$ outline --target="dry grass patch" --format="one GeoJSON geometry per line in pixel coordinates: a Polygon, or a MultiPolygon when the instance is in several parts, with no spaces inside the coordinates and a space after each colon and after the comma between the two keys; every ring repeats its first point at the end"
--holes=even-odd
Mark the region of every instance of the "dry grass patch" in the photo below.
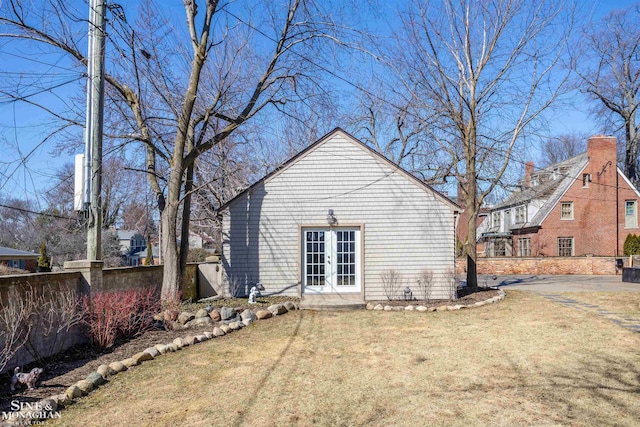
{"type": "Polygon", "coordinates": [[[150,361],[112,379],[110,383],[63,412],[59,425],[120,425],[125,419],[138,425],[170,426],[177,425],[273,426],[286,425],[350,426],[355,425],[486,425],[503,426],[526,425],[636,425],[640,415],[640,336],[584,312],[553,303],[533,294],[511,291],[504,302],[479,309],[437,313],[363,311],[350,313],[296,312],[264,322],[238,332],[150,361]]]}

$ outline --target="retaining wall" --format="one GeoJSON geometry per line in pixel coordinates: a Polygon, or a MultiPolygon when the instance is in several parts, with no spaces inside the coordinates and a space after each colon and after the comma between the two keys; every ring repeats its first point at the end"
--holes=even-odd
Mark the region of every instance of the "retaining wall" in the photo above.
{"type": "MultiPolygon", "coordinates": [[[[527,274],[546,275],[612,275],[617,274],[616,267],[616,257],[600,257],[591,256],[587,257],[548,257],[526,258],[507,257],[495,258],[477,258],[477,274],[516,275],[523,275],[527,274]]],[[[467,258],[456,259],[456,274],[460,275],[466,273],[467,258]]],[[[628,263],[628,258],[624,258],[625,267],[628,263]]]]}

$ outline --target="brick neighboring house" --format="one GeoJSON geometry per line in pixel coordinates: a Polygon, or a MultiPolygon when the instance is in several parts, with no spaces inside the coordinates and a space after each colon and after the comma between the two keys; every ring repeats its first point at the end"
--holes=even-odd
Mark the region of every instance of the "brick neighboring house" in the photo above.
{"type": "Polygon", "coordinates": [[[520,190],[514,192],[503,202],[492,207],[487,218],[478,228],[479,243],[485,243],[485,256],[492,257],[582,256],[586,255],[605,256],[618,256],[622,254],[624,242],[628,234],[638,234],[638,204],[640,193],[616,165],[616,138],[608,136],[594,136],[589,139],[587,152],[535,172],[533,162],[526,163],[525,177],[520,184],[520,190]]]}
{"type": "Polygon", "coordinates": [[[36,253],[4,247],[0,247],[0,263],[9,267],[34,272],[36,271],[39,255],[36,253]]]}

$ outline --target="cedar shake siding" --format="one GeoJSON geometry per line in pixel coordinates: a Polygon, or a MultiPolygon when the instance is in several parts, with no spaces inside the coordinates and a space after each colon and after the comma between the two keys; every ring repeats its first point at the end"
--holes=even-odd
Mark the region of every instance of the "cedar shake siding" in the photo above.
{"type": "Polygon", "coordinates": [[[265,288],[264,294],[298,296],[302,288],[304,262],[302,246],[306,228],[328,228],[327,214],[332,209],[338,222],[334,229],[339,230],[343,227],[359,230],[358,243],[358,276],[361,284],[360,291],[364,300],[381,300],[386,298],[380,276],[384,270],[395,269],[402,275],[402,288],[409,285],[417,298],[417,280],[422,269],[433,270],[435,283],[432,298],[448,298],[454,264],[456,218],[458,206],[338,128],[318,141],[221,208],[223,223],[222,260],[226,281],[232,293],[246,294],[253,283],[260,282],[265,288]]]}

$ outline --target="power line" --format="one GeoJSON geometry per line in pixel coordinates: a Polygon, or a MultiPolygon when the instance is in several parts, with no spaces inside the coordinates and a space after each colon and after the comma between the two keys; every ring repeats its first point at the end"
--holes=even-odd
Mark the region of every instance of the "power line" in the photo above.
{"type": "Polygon", "coordinates": [[[73,221],[77,220],[77,218],[67,217],[51,213],[43,212],[38,212],[27,209],[7,205],[3,204],[0,203],[0,207],[1,207],[25,213],[51,217],[59,219],[71,220],[73,221]]]}

